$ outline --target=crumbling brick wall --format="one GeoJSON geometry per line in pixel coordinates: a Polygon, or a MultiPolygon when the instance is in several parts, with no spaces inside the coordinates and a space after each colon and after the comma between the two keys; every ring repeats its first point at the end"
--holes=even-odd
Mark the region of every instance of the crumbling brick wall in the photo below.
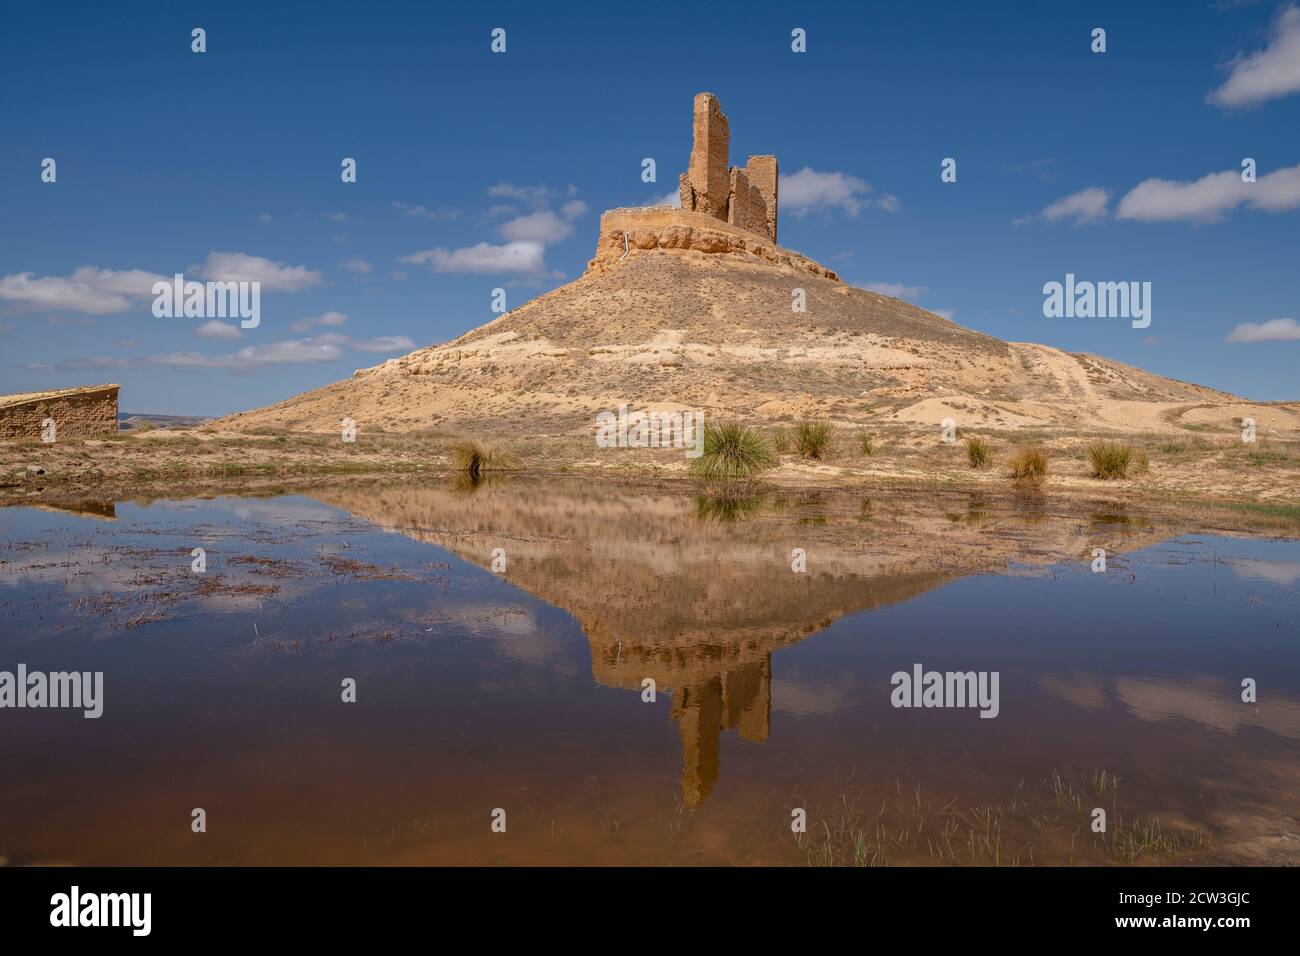
{"type": "Polygon", "coordinates": [[[699,93],[694,99],[694,140],[688,168],[682,188],[683,207],[708,214],[719,219],[726,220],[730,181],[728,170],[729,146],[729,125],[717,99],[711,93],[699,93]],[[686,206],[688,190],[692,205],[686,206]]]}
{"type": "Polygon", "coordinates": [[[118,433],[118,385],[105,385],[35,395],[31,399],[6,404],[0,399],[0,439],[41,439],[44,419],[52,418],[56,424],[55,441],[67,438],[97,438],[118,433]]]}
{"type": "Polygon", "coordinates": [[[730,171],[730,190],[727,221],[733,225],[762,235],[768,233],[767,206],[759,189],[750,183],[744,170],[734,167],[730,171]]]}
{"type": "Polygon", "coordinates": [[[709,93],[699,93],[694,100],[694,140],[687,171],[679,178],[679,195],[683,209],[704,214],[767,237],[776,243],[778,170],[776,156],[751,156],[744,169],[729,167],[729,123],[716,97],[709,93]]]}
{"type": "Polygon", "coordinates": [[[761,155],[748,157],[745,170],[749,183],[757,189],[762,198],[765,208],[766,232],[774,244],[777,240],[777,222],[779,173],[777,157],[773,155],[761,155]]]}

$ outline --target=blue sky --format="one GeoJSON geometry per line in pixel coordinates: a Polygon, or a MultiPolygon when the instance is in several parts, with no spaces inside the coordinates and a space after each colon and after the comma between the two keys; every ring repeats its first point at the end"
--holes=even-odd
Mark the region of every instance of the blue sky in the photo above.
{"type": "Polygon", "coordinates": [[[996,337],[1086,351],[1263,400],[1300,399],[1300,9],[1279,2],[764,4],[491,4],[468,10],[427,3],[169,3],[72,3],[14,6],[0,35],[0,84],[6,104],[0,166],[0,392],[121,381],[124,411],[216,415],[279,400],[421,346],[450,339],[492,318],[491,289],[504,286],[511,307],[580,275],[592,254],[601,210],[655,202],[673,191],[690,149],[692,95],[715,92],[731,120],[733,164],[751,153],[777,153],[783,173],[780,241],[836,269],[848,281],[894,293],[996,337]],[[262,281],[261,326],[246,330],[151,314],[150,276],[257,277],[262,281]],[[1042,286],[1069,273],[1083,280],[1152,282],[1152,326],[1142,331],[1119,319],[1044,318],[1042,286]],[[340,181],[342,158],[357,159],[357,183],[340,181]],[[642,158],[656,158],[658,182],[641,182],[642,158]],[[939,181],[943,158],[957,159],[957,182],[939,181]],[[492,28],[506,29],[506,53],[489,51],[492,28]],[[192,28],[207,30],[207,53],[191,52],[192,28]],[[807,53],[790,51],[793,28],[807,30],[807,53]],[[1257,182],[1241,183],[1243,158],[1257,161],[1257,182]],[[1093,28],[1106,29],[1106,53],[1091,52],[1093,28]],[[57,182],[41,182],[44,158],[57,160],[57,182]]]}

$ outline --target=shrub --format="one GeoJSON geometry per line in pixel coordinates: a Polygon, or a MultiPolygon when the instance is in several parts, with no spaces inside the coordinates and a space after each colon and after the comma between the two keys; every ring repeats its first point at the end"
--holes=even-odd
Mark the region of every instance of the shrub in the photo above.
{"type": "Polygon", "coordinates": [[[871,434],[865,431],[860,434],[860,445],[862,453],[865,457],[870,457],[874,454],[875,448],[873,438],[871,434]]]}
{"type": "Polygon", "coordinates": [[[755,517],[766,507],[767,497],[746,492],[734,493],[730,490],[723,490],[707,494],[695,496],[694,500],[696,517],[703,521],[713,521],[728,523],[755,517]]]}
{"type": "Polygon", "coordinates": [[[498,450],[485,445],[473,439],[469,439],[456,443],[451,450],[454,467],[472,481],[478,481],[487,472],[512,467],[508,456],[498,450]]]}
{"type": "Polygon", "coordinates": [[[1047,455],[1041,448],[1031,447],[1019,451],[1013,458],[1011,464],[1011,476],[1018,480],[1025,480],[1038,481],[1043,479],[1047,471],[1047,455]]]}
{"type": "Polygon", "coordinates": [[[691,462],[690,468],[695,475],[710,481],[728,481],[748,478],[777,464],[777,457],[765,437],[755,430],[734,422],[729,422],[719,425],[705,425],[703,454],[691,462]]]}
{"type": "Polygon", "coordinates": [[[801,457],[818,460],[824,460],[829,451],[833,435],[832,425],[826,420],[805,420],[797,423],[795,438],[796,449],[801,457]]]}
{"type": "Polygon", "coordinates": [[[972,468],[987,468],[992,464],[993,452],[991,444],[979,438],[968,438],[966,442],[967,457],[972,468]]]}
{"type": "Polygon", "coordinates": [[[1086,450],[1093,469],[1093,476],[1104,480],[1125,479],[1133,459],[1133,449],[1126,444],[1108,441],[1098,441],[1090,444],[1086,450]]]}

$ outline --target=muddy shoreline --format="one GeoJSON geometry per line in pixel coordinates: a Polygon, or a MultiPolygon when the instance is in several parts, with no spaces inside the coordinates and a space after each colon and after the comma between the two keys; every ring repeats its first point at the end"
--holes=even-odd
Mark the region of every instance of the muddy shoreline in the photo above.
{"type": "MultiPolygon", "coordinates": [[[[1050,454],[1048,478],[1032,487],[1010,479],[1004,460],[1024,442],[1015,438],[994,438],[994,464],[985,470],[968,467],[962,446],[937,446],[900,435],[882,435],[871,455],[863,455],[844,437],[825,461],[809,461],[784,453],[779,466],[754,482],[755,488],[795,495],[833,493],[917,497],[967,493],[1010,502],[1047,501],[1073,511],[1095,507],[1126,507],[1202,520],[1216,530],[1265,531],[1289,536],[1300,535],[1300,449],[1279,443],[1245,451],[1225,440],[1178,447],[1163,439],[1132,443],[1149,464],[1124,480],[1106,481],[1090,476],[1080,441],[1061,438],[1036,442],[1050,454]]],[[[322,485],[349,486],[359,482],[406,481],[446,483],[457,479],[451,450],[457,437],[434,433],[360,435],[349,445],[332,436],[298,434],[246,435],[189,430],[121,435],[105,440],[0,443],[0,505],[49,505],[78,500],[137,500],[225,495],[270,496],[322,485]]],[[[524,438],[505,436],[493,440],[512,457],[511,479],[539,482],[576,477],[612,486],[624,484],[698,494],[705,489],[689,474],[683,454],[672,449],[618,450],[596,454],[587,437],[524,438]]]]}

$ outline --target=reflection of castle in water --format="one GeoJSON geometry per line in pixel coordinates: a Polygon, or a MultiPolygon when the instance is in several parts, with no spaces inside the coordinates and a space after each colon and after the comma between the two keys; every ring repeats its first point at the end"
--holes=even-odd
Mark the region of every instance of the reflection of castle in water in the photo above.
{"type": "MultiPolygon", "coordinates": [[[[690,496],[577,482],[539,485],[506,482],[483,486],[473,495],[428,486],[344,487],[313,492],[313,497],[487,567],[493,549],[505,543],[509,552],[508,582],[575,616],[589,641],[593,676],[600,684],[640,693],[645,677],[672,695],[670,713],[683,743],[683,801],[696,806],[708,796],[719,778],[721,734],[734,729],[745,741],[764,742],[771,732],[772,654],[824,629],[845,615],[905,601],[964,574],[998,569],[1027,553],[1065,555],[1080,551],[1074,522],[1051,523],[1013,510],[956,523],[932,501],[898,502],[864,526],[860,501],[847,499],[845,514],[824,523],[801,523],[798,506],[733,523],[702,519],[690,496]],[[788,555],[794,543],[808,551],[807,573],[793,573],[788,555]]],[[[1116,550],[1131,539],[1097,541],[1116,550]]]]}
{"type": "Polygon", "coordinates": [[[683,797],[688,806],[698,804],[710,793],[717,779],[720,766],[720,736],[723,730],[737,729],[744,740],[758,743],[766,740],[770,732],[771,685],[771,660],[769,655],[762,660],[748,663],[702,683],[683,687],[673,696],[671,715],[679,726],[684,758],[683,797]]]}

